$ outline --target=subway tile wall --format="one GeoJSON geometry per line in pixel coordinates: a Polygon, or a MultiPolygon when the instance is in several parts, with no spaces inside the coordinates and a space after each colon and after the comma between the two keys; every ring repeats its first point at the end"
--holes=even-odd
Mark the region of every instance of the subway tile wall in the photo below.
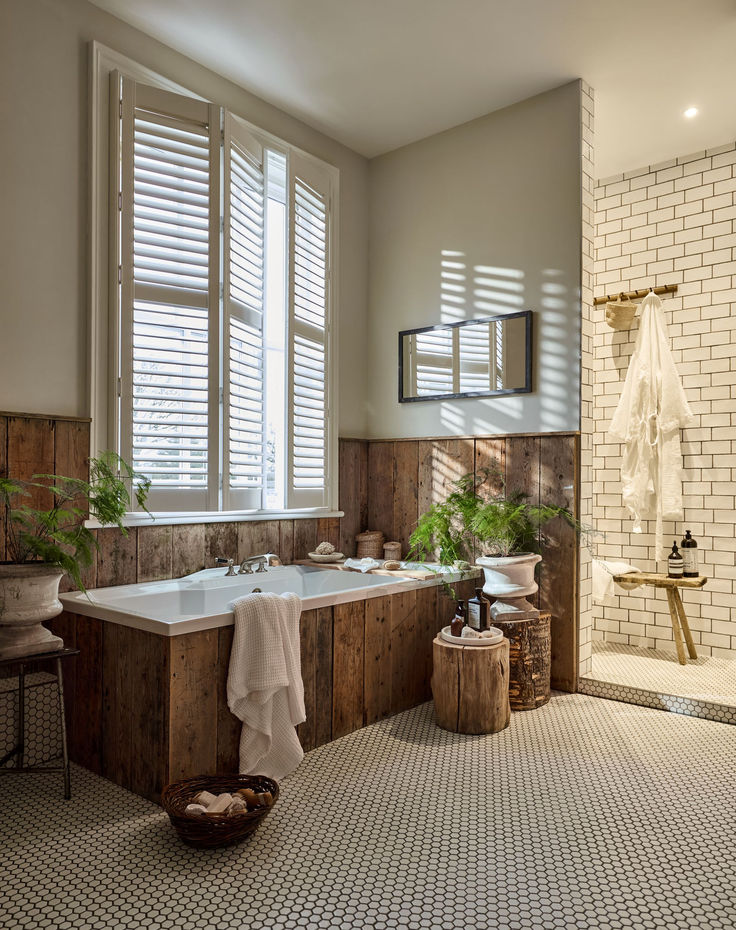
{"type": "MultiPolygon", "coordinates": [[[[677,294],[662,297],[675,361],[697,424],[682,431],[685,518],[681,524],[665,523],[665,540],[681,538],[685,528],[691,529],[700,546],[701,573],[710,578],[704,590],[684,593],[685,607],[700,655],[736,655],[736,618],[733,613],[736,575],[736,345],[736,143],[729,144],[599,181],[596,188],[595,295],[672,283],[678,286],[677,294]]],[[[606,536],[597,540],[596,553],[600,558],[624,559],[646,570],[666,570],[654,561],[653,520],[644,534],[632,535],[630,517],[622,505],[620,474],[622,447],[607,438],[607,429],[621,393],[638,328],[638,316],[630,331],[615,331],[606,326],[604,306],[599,306],[595,315],[593,417],[593,525],[606,536]]],[[[594,607],[593,639],[675,651],[665,594],[645,587],[614,598],[614,606],[594,607]]]]}

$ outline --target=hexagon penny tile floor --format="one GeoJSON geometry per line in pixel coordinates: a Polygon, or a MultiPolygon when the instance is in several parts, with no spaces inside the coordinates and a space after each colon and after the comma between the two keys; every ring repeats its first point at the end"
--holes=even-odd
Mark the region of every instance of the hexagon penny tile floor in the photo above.
{"type": "Polygon", "coordinates": [[[203,852],[183,846],[159,808],[75,766],[72,801],[62,801],[59,775],[6,776],[0,832],[0,927],[42,930],[169,930],[287,930],[299,928],[458,930],[485,928],[559,930],[733,930],[736,900],[736,727],[581,695],[554,695],[550,704],[534,712],[513,714],[509,729],[491,736],[463,736],[436,729],[430,703],[356,732],[309,753],[297,772],[283,782],[280,801],[256,834],[242,846],[203,852]]]}

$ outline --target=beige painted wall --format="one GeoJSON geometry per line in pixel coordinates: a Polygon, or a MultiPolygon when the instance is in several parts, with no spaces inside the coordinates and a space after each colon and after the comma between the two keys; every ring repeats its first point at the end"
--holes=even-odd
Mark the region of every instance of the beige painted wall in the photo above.
{"type": "Polygon", "coordinates": [[[575,82],[374,159],[370,164],[369,300],[369,434],[373,437],[406,437],[578,430],[579,424],[580,281],[581,251],[580,82],[575,82]],[[506,397],[398,404],[397,332],[404,329],[485,316],[521,309],[534,310],[534,393],[506,397]]]}
{"type": "Polygon", "coordinates": [[[338,310],[340,338],[339,410],[341,435],[364,436],[367,423],[363,387],[366,369],[367,314],[366,310],[367,160],[208,70],[82,0],[4,0],[0,5],[0,77],[3,86],[0,114],[0,410],[77,415],[88,414],[87,381],[88,306],[87,302],[88,44],[93,38],[340,168],[341,174],[340,227],[340,296],[338,310]]]}

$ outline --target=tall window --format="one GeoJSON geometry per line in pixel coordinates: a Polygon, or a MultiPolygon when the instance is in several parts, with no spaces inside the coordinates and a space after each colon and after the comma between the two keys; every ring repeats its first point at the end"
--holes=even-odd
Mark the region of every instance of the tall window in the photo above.
{"type": "Polygon", "coordinates": [[[330,248],[336,170],[264,135],[213,104],[150,87],[112,73],[114,211],[113,262],[117,284],[113,353],[117,400],[114,411],[120,453],[152,480],[151,509],[161,511],[225,511],[307,509],[329,507],[331,448],[334,442],[329,414],[330,248]]]}

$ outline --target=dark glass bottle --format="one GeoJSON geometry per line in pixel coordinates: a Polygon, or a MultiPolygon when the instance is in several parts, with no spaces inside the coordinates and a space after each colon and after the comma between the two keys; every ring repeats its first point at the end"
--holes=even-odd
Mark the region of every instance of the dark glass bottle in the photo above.
{"type": "Polygon", "coordinates": [[[683,573],[684,577],[698,577],[699,573],[698,566],[697,542],[692,538],[690,530],[686,530],[685,536],[681,542],[683,565],[683,573]]]}
{"type": "Polygon", "coordinates": [[[673,545],[672,550],[668,558],[668,578],[683,578],[683,559],[678,549],[676,541],[673,541],[673,545]]]}
{"type": "Polygon", "coordinates": [[[468,626],[479,632],[489,628],[490,624],[489,617],[490,604],[483,596],[482,588],[478,587],[475,590],[475,596],[468,600],[467,608],[468,626]]]}
{"type": "Polygon", "coordinates": [[[466,624],[466,614],[464,600],[458,600],[455,615],[452,620],[450,626],[451,635],[460,637],[462,634],[462,630],[466,624]]]}

